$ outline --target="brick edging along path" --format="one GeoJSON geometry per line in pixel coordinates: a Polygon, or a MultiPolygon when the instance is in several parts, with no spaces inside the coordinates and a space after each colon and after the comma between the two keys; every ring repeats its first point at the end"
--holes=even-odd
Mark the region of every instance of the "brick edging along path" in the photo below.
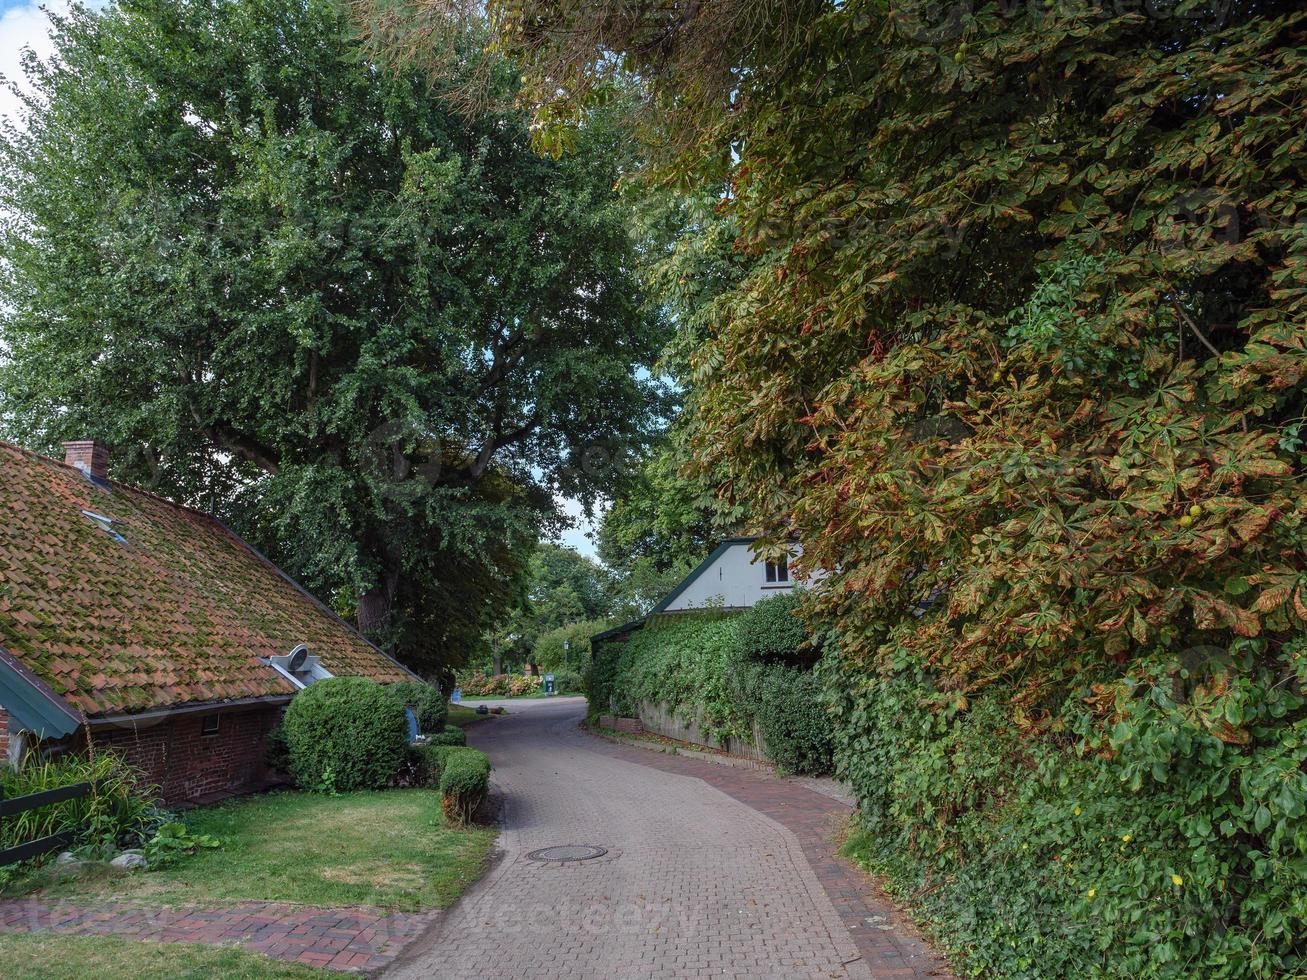
{"type": "Polygon", "coordinates": [[[876,980],[911,980],[954,977],[946,961],[927,944],[910,920],[853,865],[837,855],[834,841],[853,812],[851,806],[793,781],[780,778],[764,770],[730,766],[634,746],[587,732],[592,745],[589,750],[638,764],[700,779],[782,825],[796,836],[806,858],[876,980]]]}
{"type": "Polygon", "coordinates": [[[87,907],[65,902],[43,902],[33,899],[0,900],[0,933],[55,933],[83,936],[109,935],[143,941],[235,945],[282,960],[338,970],[378,970],[389,964],[403,947],[442,914],[438,911],[411,914],[364,908],[324,909],[277,903],[246,902],[227,908],[149,908],[118,903],[87,907]]]}

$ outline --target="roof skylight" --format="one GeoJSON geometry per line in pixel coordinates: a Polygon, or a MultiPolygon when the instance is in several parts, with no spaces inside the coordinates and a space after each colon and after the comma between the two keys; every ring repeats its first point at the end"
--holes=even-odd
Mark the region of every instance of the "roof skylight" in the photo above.
{"type": "Polygon", "coordinates": [[[114,523],[113,519],[93,512],[83,510],[82,514],[93,522],[103,531],[120,544],[124,545],[128,544],[127,539],[113,527],[114,523]]]}

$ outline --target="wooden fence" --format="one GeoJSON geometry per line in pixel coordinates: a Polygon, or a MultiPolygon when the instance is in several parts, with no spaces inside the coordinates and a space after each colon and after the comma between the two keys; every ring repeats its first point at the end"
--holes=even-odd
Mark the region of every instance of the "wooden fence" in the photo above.
{"type": "MultiPolygon", "coordinates": [[[[0,790],[0,820],[47,806],[70,800],[83,798],[93,791],[93,783],[84,782],[5,800],[0,790]]],[[[72,846],[79,837],[78,831],[73,829],[46,836],[27,843],[0,850],[0,867],[15,863],[72,846]]]]}

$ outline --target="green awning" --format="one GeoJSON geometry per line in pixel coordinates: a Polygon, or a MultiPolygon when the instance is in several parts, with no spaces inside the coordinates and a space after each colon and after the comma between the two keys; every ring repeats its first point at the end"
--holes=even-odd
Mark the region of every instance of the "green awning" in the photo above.
{"type": "Polygon", "coordinates": [[[39,739],[58,738],[71,734],[80,727],[81,719],[55,692],[4,650],[0,648],[0,704],[10,717],[11,730],[23,730],[31,732],[39,739]]]}

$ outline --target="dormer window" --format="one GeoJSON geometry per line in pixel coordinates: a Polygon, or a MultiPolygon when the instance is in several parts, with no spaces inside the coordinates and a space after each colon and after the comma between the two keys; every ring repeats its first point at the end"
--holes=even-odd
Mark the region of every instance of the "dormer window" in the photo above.
{"type": "Polygon", "coordinates": [[[788,562],[775,562],[768,559],[765,563],[765,579],[768,584],[788,584],[790,580],[789,575],[788,562]]]}

